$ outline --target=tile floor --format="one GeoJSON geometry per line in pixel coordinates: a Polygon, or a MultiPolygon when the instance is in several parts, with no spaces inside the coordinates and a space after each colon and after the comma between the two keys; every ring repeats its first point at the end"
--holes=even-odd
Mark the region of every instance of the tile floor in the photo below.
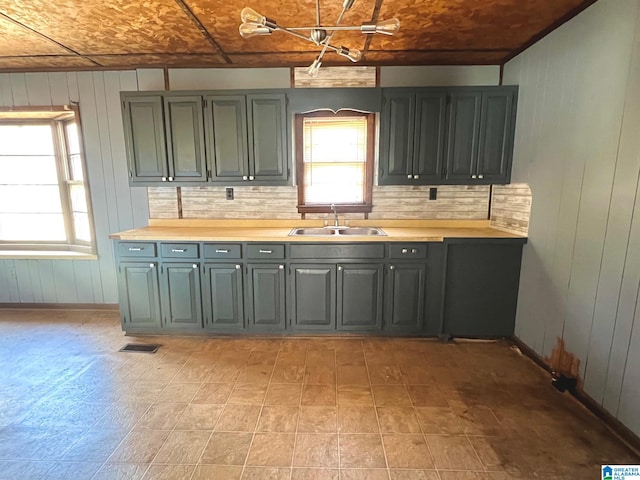
{"type": "Polygon", "coordinates": [[[568,396],[552,389],[548,375],[504,343],[466,343],[442,344],[427,339],[341,338],[259,338],[123,337],[116,312],[0,310],[0,479],[22,480],[41,479],[140,479],[379,480],[599,479],[600,463],[640,463],[640,459],[616,439],[607,428],[568,396]],[[159,342],[164,346],[155,354],[117,352],[126,342],[159,342]]]}

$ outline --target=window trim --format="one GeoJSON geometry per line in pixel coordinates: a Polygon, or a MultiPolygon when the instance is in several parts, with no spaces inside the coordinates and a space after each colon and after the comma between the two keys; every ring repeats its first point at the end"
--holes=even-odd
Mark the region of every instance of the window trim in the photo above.
{"type": "MultiPolygon", "coordinates": [[[[63,252],[74,252],[97,258],[97,243],[87,167],[79,106],[73,105],[49,106],[0,107],[0,119],[3,123],[40,125],[47,124],[51,126],[58,183],[67,240],[63,242],[39,241],[25,241],[21,242],[0,240],[0,257],[6,253],[15,251],[27,256],[32,253],[37,257],[38,253],[51,252],[60,252],[66,258],[63,252]],[[91,241],[87,242],[76,238],[73,222],[73,212],[71,200],[71,185],[83,183],[86,199],[91,241]],[[72,121],[76,124],[79,135],[79,150],[83,173],[83,182],[71,180],[66,125],[72,121]],[[40,117],[29,117],[29,113],[38,113],[40,117]]],[[[77,256],[69,256],[70,259],[77,259],[77,256]]]]}
{"type": "Polygon", "coordinates": [[[363,203],[353,204],[335,203],[337,210],[341,213],[362,213],[369,214],[372,210],[372,197],[374,170],[376,114],[372,112],[366,112],[354,110],[340,110],[336,112],[329,110],[318,110],[311,112],[295,114],[295,152],[298,213],[332,213],[331,204],[304,204],[304,122],[306,118],[335,116],[340,117],[366,117],[367,124],[366,129],[367,136],[366,147],[363,203]]]}

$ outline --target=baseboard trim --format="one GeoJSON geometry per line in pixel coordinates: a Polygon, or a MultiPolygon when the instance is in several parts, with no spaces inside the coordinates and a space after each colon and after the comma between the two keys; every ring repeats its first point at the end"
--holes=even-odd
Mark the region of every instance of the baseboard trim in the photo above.
{"type": "MultiPolygon", "coordinates": [[[[607,427],[621,439],[636,455],[640,455],[640,437],[632,431],[599,404],[579,387],[570,394],[580,403],[598,418],[604,422],[607,427]]],[[[528,346],[515,335],[512,339],[524,354],[540,367],[551,374],[552,372],[551,368],[540,355],[528,346]]]]}
{"type": "Polygon", "coordinates": [[[81,303],[0,303],[0,309],[35,309],[76,310],[102,310],[115,311],[119,310],[119,304],[103,304],[81,303]]]}

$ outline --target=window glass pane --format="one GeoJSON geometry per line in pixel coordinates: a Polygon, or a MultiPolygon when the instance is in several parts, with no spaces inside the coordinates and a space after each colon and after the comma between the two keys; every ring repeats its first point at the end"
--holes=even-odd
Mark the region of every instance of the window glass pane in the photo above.
{"type": "Polygon", "coordinates": [[[367,139],[367,117],[306,117],[303,124],[304,146],[303,158],[304,166],[304,202],[308,204],[353,203],[364,203],[365,168],[367,153],[366,149],[367,139]]]}
{"type": "Polygon", "coordinates": [[[6,124],[0,126],[0,155],[54,155],[53,134],[50,124],[40,125],[22,125],[6,124]]]}
{"type": "Polygon", "coordinates": [[[73,213],[74,223],[74,230],[75,236],[78,240],[86,242],[91,242],[91,237],[89,220],[88,213],[75,212],[73,213]]]}
{"type": "Polygon", "coordinates": [[[68,122],[65,126],[67,142],[68,153],[71,155],[80,153],[79,135],[78,134],[77,126],[75,122],[68,122]]]}
{"type": "Polygon", "coordinates": [[[45,241],[58,242],[66,240],[66,237],[63,214],[6,214],[0,213],[0,240],[9,241],[45,241]]]}
{"type": "Polygon", "coordinates": [[[71,185],[70,188],[71,203],[71,207],[74,212],[82,212],[86,213],[88,211],[87,206],[85,193],[85,189],[83,185],[71,185]]]}
{"type": "Polygon", "coordinates": [[[4,186],[0,185],[0,213],[62,213],[62,207],[60,197],[60,191],[57,185],[52,186],[48,185],[43,186],[29,185],[16,185],[4,186]]]}
{"type": "Polygon", "coordinates": [[[58,179],[55,161],[55,157],[51,156],[4,156],[0,155],[0,184],[58,184],[58,179]]]}
{"type": "Polygon", "coordinates": [[[80,154],[73,154],[69,156],[69,168],[71,180],[76,181],[84,181],[83,175],[82,162],[80,154]]]}

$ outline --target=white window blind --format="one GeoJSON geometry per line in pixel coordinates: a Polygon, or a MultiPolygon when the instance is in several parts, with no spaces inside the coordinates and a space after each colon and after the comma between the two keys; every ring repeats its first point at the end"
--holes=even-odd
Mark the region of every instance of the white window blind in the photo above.
{"type": "Polygon", "coordinates": [[[367,154],[367,117],[351,116],[347,117],[306,117],[303,124],[304,148],[303,164],[304,168],[304,204],[359,204],[364,202],[365,180],[365,169],[367,154]]]}

